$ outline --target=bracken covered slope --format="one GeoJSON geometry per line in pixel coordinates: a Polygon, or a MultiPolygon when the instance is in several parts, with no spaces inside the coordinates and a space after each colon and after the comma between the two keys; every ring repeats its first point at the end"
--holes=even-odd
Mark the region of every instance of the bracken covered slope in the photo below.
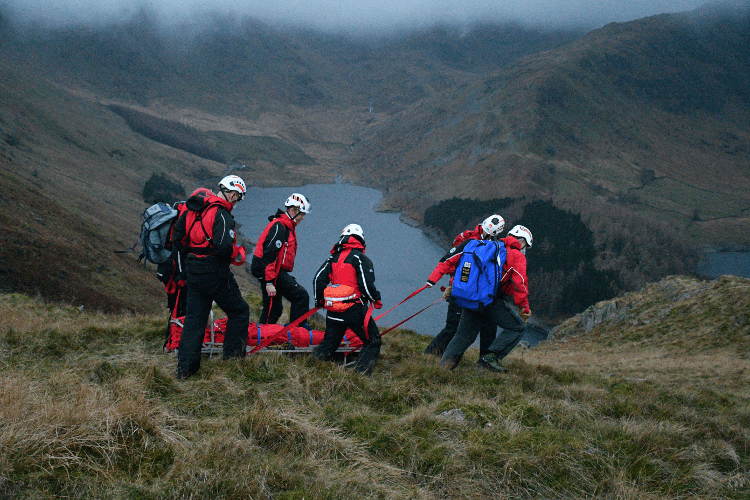
{"type": "Polygon", "coordinates": [[[418,219],[424,208],[454,196],[484,199],[524,196],[550,198],[564,208],[575,207],[577,201],[604,203],[614,213],[637,213],[662,222],[694,239],[706,234],[721,234],[723,239],[750,245],[750,190],[750,127],[747,117],[750,112],[750,7],[731,12],[707,10],[690,13],[658,16],[603,27],[566,46],[528,56],[492,75],[423,101],[394,116],[388,123],[371,128],[355,150],[364,178],[387,191],[395,205],[409,207],[418,219]]]}

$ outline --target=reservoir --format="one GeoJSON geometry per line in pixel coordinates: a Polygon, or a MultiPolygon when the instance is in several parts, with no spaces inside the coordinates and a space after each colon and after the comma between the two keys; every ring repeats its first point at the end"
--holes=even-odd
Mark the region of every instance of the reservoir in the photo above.
{"type": "Polygon", "coordinates": [[[707,254],[706,259],[698,264],[698,273],[709,277],[714,278],[724,275],[734,275],[745,278],[750,278],[750,252],[713,252],[707,254]]]}
{"type": "MultiPolygon", "coordinates": [[[[285,200],[294,192],[302,193],[311,204],[311,212],[296,229],[298,248],[293,275],[310,295],[310,307],[312,307],[314,274],[326,259],[345,226],[353,222],[362,226],[366,243],[366,254],[373,262],[376,279],[375,284],[382,296],[383,309],[374,311],[374,317],[383,313],[423,286],[427,278],[445,252],[419,229],[403,223],[397,213],[377,212],[382,196],[377,190],[340,183],[323,185],[308,185],[292,188],[249,188],[244,200],[235,207],[233,214],[245,239],[255,242],[269,221],[268,216],[275,214],[277,209],[283,209],[285,200]]],[[[434,288],[425,290],[396,308],[378,321],[381,332],[414,314],[426,306],[430,307],[400,326],[424,334],[435,336],[443,328],[447,307],[438,286],[447,286],[449,277],[443,277],[434,288]]]]}
{"type": "MultiPolygon", "coordinates": [[[[376,285],[382,294],[383,310],[373,312],[375,317],[386,311],[424,285],[427,278],[446,251],[425,235],[422,230],[404,223],[397,213],[376,212],[383,197],[377,190],[340,183],[332,184],[315,184],[292,188],[263,188],[249,187],[245,199],[234,208],[233,214],[245,239],[255,243],[268,222],[268,216],[275,214],[291,193],[298,192],[306,196],[313,210],[297,228],[299,245],[293,275],[310,295],[312,308],[313,276],[325,260],[346,225],[356,223],[362,226],[366,242],[366,255],[374,262],[376,285]]],[[[396,308],[377,322],[382,331],[404,320],[426,307],[430,307],[401,326],[423,334],[434,336],[443,328],[447,305],[441,298],[440,286],[447,286],[449,278],[443,277],[434,288],[425,290],[396,308]]],[[[710,278],[728,274],[750,278],[750,253],[746,252],[708,253],[706,261],[700,263],[698,272],[710,278]]],[[[534,346],[543,337],[526,339],[534,346]]]]}

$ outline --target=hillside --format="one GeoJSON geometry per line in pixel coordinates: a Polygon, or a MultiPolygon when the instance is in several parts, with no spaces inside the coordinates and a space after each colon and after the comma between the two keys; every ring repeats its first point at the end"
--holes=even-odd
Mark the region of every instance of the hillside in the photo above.
{"type": "MultiPolygon", "coordinates": [[[[148,139],[132,131],[121,117],[108,108],[88,99],[78,97],[32,74],[0,63],[0,165],[0,198],[3,208],[0,212],[0,289],[103,310],[156,311],[164,307],[164,292],[154,275],[154,269],[137,264],[135,253],[115,254],[114,250],[130,249],[138,240],[142,212],[149,205],[141,198],[144,185],[154,172],[167,175],[190,191],[205,183],[212,186],[227,167],[148,139]]],[[[249,182],[261,183],[267,174],[262,166],[244,174],[249,182]]],[[[308,178],[315,178],[315,168],[307,168],[308,178]]]]}
{"type": "MultiPolygon", "coordinates": [[[[165,31],[146,10],[125,23],[96,29],[80,26],[60,30],[13,24],[0,9],[0,138],[0,191],[8,208],[1,215],[5,230],[0,237],[0,289],[107,310],[153,311],[162,307],[163,293],[151,270],[136,265],[134,254],[113,254],[113,250],[129,249],[137,239],[142,211],[146,206],[140,192],[154,173],[182,186],[188,193],[197,186],[214,184],[230,164],[247,165],[241,174],[250,185],[297,185],[308,182],[330,182],[337,174],[351,175],[340,165],[356,135],[369,124],[415,100],[462,82],[489,63],[500,64],[540,48],[559,45],[581,34],[536,32],[518,27],[485,27],[463,38],[448,30],[436,30],[383,42],[385,46],[302,32],[280,32],[251,20],[216,18],[199,27],[182,27],[174,32],[165,31]]],[[[240,275],[243,284],[254,288],[256,281],[240,275]]]]}
{"type": "Polygon", "coordinates": [[[750,342],[750,297],[748,293],[749,279],[727,276],[711,281],[702,281],[692,278],[673,276],[608,301],[597,303],[581,313],[557,326],[552,333],[556,347],[553,351],[559,365],[573,368],[588,364],[598,369],[604,369],[603,361],[612,372],[635,378],[658,376],[662,382],[679,385],[686,379],[698,377],[715,387],[746,396],[750,342]],[[583,364],[582,356],[588,360],[583,364]]]}
{"type": "Polygon", "coordinates": [[[750,78],[750,8],[746,8],[729,13],[708,8],[691,13],[657,16],[603,27],[570,44],[528,56],[494,74],[417,103],[370,131],[354,148],[364,181],[387,191],[394,206],[407,206],[418,219],[426,208],[450,197],[489,199],[507,197],[552,199],[559,207],[584,212],[607,212],[618,220],[637,213],[703,243],[708,235],[721,234],[721,240],[750,245],[749,186],[750,139],[748,82],[750,78]]]}
{"type": "Polygon", "coordinates": [[[106,315],[13,295],[0,295],[0,416],[0,496],[16,498],[277,498],[387,498],[391,499],[578,498],[660,499],[691,498],[741,499],[750,496],[750,398],[747,389],[750,379],[750,280],[726,277],[710,282],[672,276],[662,282],[599,305],[557,328],[554,339],[531,349],[518,348],[507,358],[508,374],[495,374],[476,367],[477,350],[471,349],[454,372],[443,371],[434,357],[420,354],[430,339],[400,329],[385,336],[381,357],[371,378],[301,355],[257,354],[237,363],[205,358],[200,374],[183,383],[175,380],[175,356],[161,353],[164,323],[162,316],[106,315]]]}
{"type": "Polygon", "coordinates": [[[155,114],[196,112],[250,121],[303,145],[349,146],[363,129],[414,102],[460,84],[529,53],[562,45],[581,36],[580,30],[554,31],[535,30],[515,25],[480,26],[465,35],[451,28],[438,28],[381,39],[356,39],[295,29],[271,27],[253,19],[214,15],[187,25],[165,26],[146,8],[127,21],[96,28],[81,26],[52,29],[3,21],[0,9],[0,42],[9,59],[69,87],[89,92],[100,98],[114,99],[149,107],[155,114]]]}
{"type": "MultiPolygon", "coordinates": [[[[103,308],[142,311],[161,306],[161,292],[150,271],[136,266],[133,254],[113,254],[112,250],[130,248],[135,241],[143,208],[142,189],[153,174],[165,176],[186,190],[213,184],[232,164],[247,165],[241,174],[250,185],[265,186],[328,182],[340,175],[347,181],[381,189],[387,197],[382,208],[401,208],[418,221],[441,200],[514,198],[501,213],[515,224],[537,200],[581,217],[589,258],[575,275],[560,266],[530,277],[539,292],[556,289],[561,300],[537,295],[537,314],[554,319],[668,274],[690,273],[701,254],[696,245],[748,245],[748,174],[748,17],[702,11],[610,25],[590,33],[534,30],[515,25],[477,26],[467,32],[441,27],[379,39],[358,39],[271,27],[250,19],[217,16],[192,25],[163,29],[146,9],[120,25],[56,28],[15,24],[0,10],[0,163],[0,191],[10,207],[1,214],[6,230],[0,237],[0,289],[103,308]],[[561,286],[566,282],[597,284],[582,292],[561,286]]],[[[546,260],[558,251],[541,233],[538,247],[546,260]]],[[[455,221],[481,217],[473,212],[442,217],[455,221]]]]}

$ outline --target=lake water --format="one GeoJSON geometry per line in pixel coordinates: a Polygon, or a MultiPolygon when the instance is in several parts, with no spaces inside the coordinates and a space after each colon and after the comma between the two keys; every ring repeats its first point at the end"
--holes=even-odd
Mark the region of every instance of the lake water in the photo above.
{"type": "MultiPolygon", "coordinates": [[[[423,285],[445,251],[418,229],[401,222],[397,213],[375,212],[382,198],[380,192],[367,188],[340,183],[324,185],[307,185],[296,188],[249,188],[244,200],[235,207],[233,214],[240,226],[240,233],[254,243],[268,223],[268,216],[275,214],[292,192],[298,192],[306,196],[312,207],[311,212],[297,228],[298,250],[293,275],[310,293],[312,307],[313,279],[315,273],[325,260],[346,225],[356,223],[362,226],[366,243],[366,254],[373,262],[377,287],[382,295],[383,309],[375,312],[376,316],[388,310],[423,285]]],[[[438,286],[423,291],[389,313],[378,322],[381,331],[407,318],[426,306],[431,307],[400,326],[423,334],[436,335],[444,325],[447,306],[444,300],[429,306],[442,296],[438,286]]],[[[446,286],[449,278],[445,277],[437,284],[446,286]]]]}
{"type": "MultiPolygon", "coordinates": [[[[312,282],[314,274],[327,257],[331,248],[347,224],[356,223],[363,227],[367,248],[366,254],[373,261],[376,277],[376,285],[381,292],[384,306],[376,315],[386,311],[421,287],[445,251],[429,238],[419,229],[403,223],[397,213],[375,212],[382,199],[380,192],[372,189],[340,183],[322,185],[307,185],[296,188],[249,188],[245,200],[237,205],[233,212],[244,238],[254,242],[268,223],[268,216],[274,214],[292,192],[299,192],[305,195],[312,205],[312,212],[297,228],[299,247],[293,274],[312,296],[312,282]]],[[[383,317],[378,323],[382,331],[428,306],[427,309],[401,326],[428,335],[436,335],[443,328],[447,306],[444,300],[431,305],[441,297],[439,287],[425,290],[383,317]]],[[[750,252],[721,252],[708,254],[707,260],[699,264],[698,272],[711,278],[729,274],[750,278],[750,252]]],[[[446,286],[449,280],[445,276],[438,284],[446,286]]],[[[540,340],[528,338],[532,346],[540,340]]]]}
{"type": "Polygon", "coordinates": [[[698,265],[698,273],[711,277],[717,277],[725,275],[734,275],[746,278],[750,278],[750,252],[714,252],[707,255],[705,260],[698,265]]]}

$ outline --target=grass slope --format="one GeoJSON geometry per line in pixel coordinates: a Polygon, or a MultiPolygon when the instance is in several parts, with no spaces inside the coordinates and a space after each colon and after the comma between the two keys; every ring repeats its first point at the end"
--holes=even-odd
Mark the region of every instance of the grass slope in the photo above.
{"type": "Polygon", "coordinates": [[[175,380],[175,357],[161,353],[163,317],[83,313],[72,307],[49,305],[18,295],[0,295],[0,496],[18,498],[86,497],[129,498],[268,498],[280,499],[397,498],[616,498],[620,499],[745,498],[750,494],[750,410],[748,345],[750,341],[750,281],[728,277],[709,283],[685,278],[674,278],[597,307],[557,329],[558,340],[510,354],[506,376],[477,369],[473,349],[453,373],[440,369],[435,358],[420,353],[430,339],[400,329],[387,335],[375,373],[367,378],[336,365],[317,362],[306,355],[287,356],[268,353],[233,362],[205,358],[200,374],[183,383],[175,380]]]}
{"type": "MultiPolygon", "coordinates": [[[[138,240],[142,212],[148,206],[142,199],[143,186],[154,173],[164,175],[182,185],[188,193],[200,186],[213,187],[229,165],[202,158],[179,148],[164,144],[132,131],[122,118],[93,98],[74,94],[32,73],[0,63],[0,224],[0,291],[18,292],[106,311],[156,312],[164,303],[162,285],[155,279],[153,266],[145,267],[136,263],[137,253],[115,254],[114,250],[130,249],[138,240]]],[[[214,121],[214,128],[198,132],[212,148],[229,159],[252,160],[241,173],[249,185],[288,184],[314,180],[333,179],[324,166],[310,165],[314,160],[288,141],[272,137],[255,136],[237,128],[231,133],[214,121]]],[[[164,130],[180,129],[181,120],[153,120],[164,130]]],[[[242,283],[251,286],[256,282],[246,273],[237,273],[242,283]]]]}
{"type": "Polygon", "coordinates": [[[0,64],[0,136],[4,139],[0,144],[0,188],[3,204],[0,214],[3,230],[0,234],[0,287],[5,291],[17,291],[106,310],[154,310],[153,305],[161,294],[151,272],[137,265],[132,254],[114,254],[112,250],[130,248],[138,238],[140,215],[145,206],[139,196],[144,182],[161,161],[165,165],[177,158],[162,151],[150,157],[142,156],[142,142],[132,136],[119,118],[95,104],[75,98],[44,81],[17,69],[0,64]]]}

